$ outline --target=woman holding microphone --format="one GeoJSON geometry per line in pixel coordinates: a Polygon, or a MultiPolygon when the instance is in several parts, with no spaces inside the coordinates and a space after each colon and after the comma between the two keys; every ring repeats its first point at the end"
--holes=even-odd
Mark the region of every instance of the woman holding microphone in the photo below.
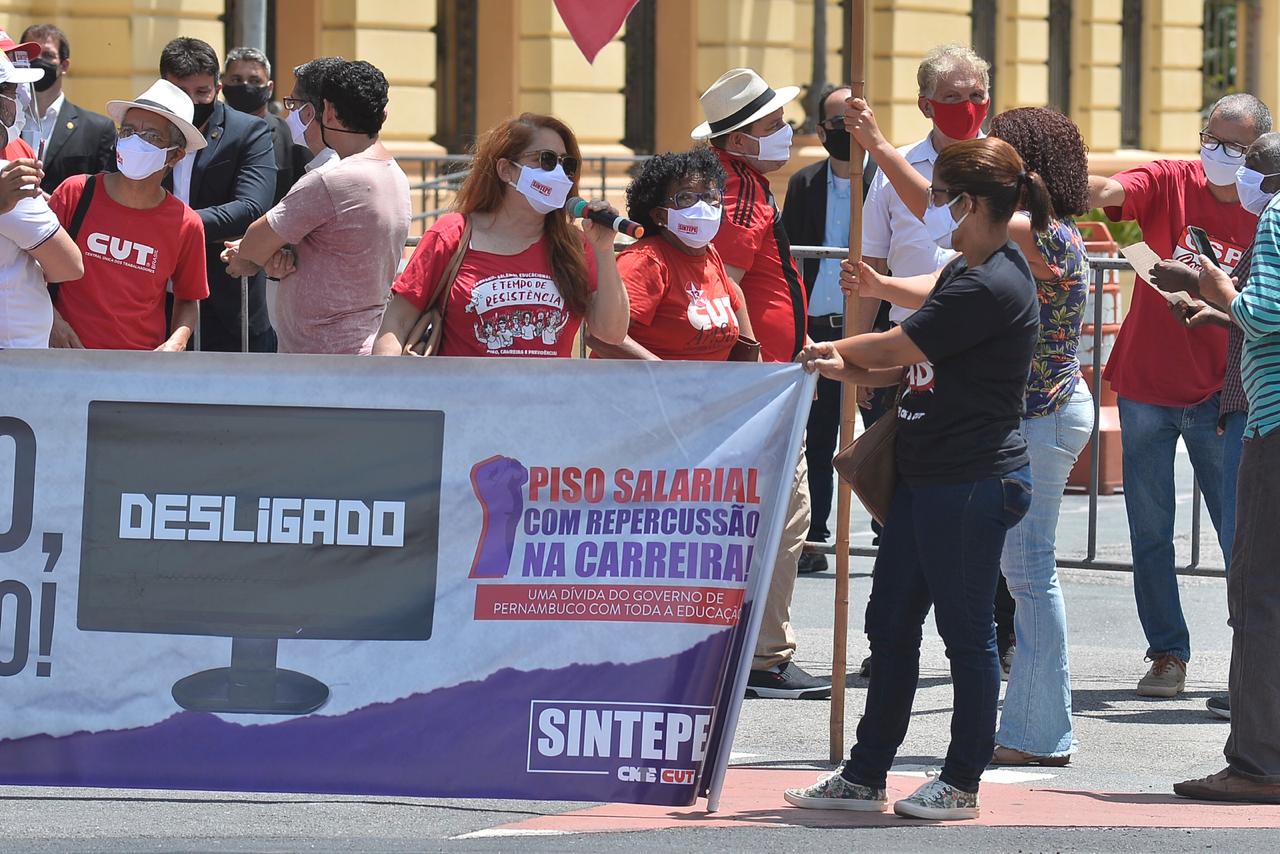
{"type": "MultiPolygon", "coordinates": [[[[629,320],[628,298],[620,280],[613,251],[614,231],[585,219],[579,232],[563,209],[567,199],[577,192],[581,153],[570,127],[553,117],[526,113],[491,128],[478,140],[470,172],[457,195],[454,212],[441,217],[424,235],[403,274],[396,281],[372,352],[377,355],[402,355],[408,337],[422,315],[433,308],[443,312],[439,355],[469,356],[568,357],[582,322],[598,340],[617,345],[625,338],[629,320]],[[451,282],[446,275],[457,252],[463,253],[451,282]]],[[[592,210],[613,212],[605,201],[590,204],[592,210]]]]}
{"type": "Polygon", "coordinates": [[[1006,534],[1025,514],[1032,498],[1027,446],[1019,428],[1037,334],[1039,314],[1031,270],[1010,238],[1009,223],[1016,209],[1029,211],[1034,225],[1043,228],[1049,217],[1049,195],[1039,175],[1027,172],[1017,152],[1004,141],[988,138],[955,143],[938,156],[925,224],[937,244],[960,253],[945,269],[917,312],[895,329],[806,346],[800,357],[806,370],[838,380],[879,388],[907,379],[899,405],[895,455],[899,479],[881,538],[866,621],[872,664],[865,710],[849,758],[839,771],[807,788],[787,790],[786,801],[803,808],[881,811],[886,805],[886,777],[907,730],[918,679],[922,624],[931,606],[951,664],[954,694],[950,749],[940,775],[894,806],[899,815],[937,820],[977,818],[979,780],[992,755],[1000,678],[993,619],[993,601],[1006,534]]]}

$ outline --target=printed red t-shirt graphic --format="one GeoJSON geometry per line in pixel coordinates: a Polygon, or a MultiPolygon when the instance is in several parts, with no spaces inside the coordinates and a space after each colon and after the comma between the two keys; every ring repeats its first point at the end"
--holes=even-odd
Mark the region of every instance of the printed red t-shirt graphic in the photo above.
{"type": "MultiPolygon", "coordinates": [[[[85,273],[81,280],[65,284],[58,291],[56,308],[88,349],[151,350],[163,343],[167,336],[165,312],[166,285],[171,279],[176,298],[200,301],[208,296],[204,228],[198,214],[170,193],[158,207],[141,211],[123,206],[110,197],[99,174],[93,198],[76,239],[83,257],[85,273]]],[[[69,224],[84,188],[87,175],[69,177],[54,192],[48,204],[65,228],[69,224]]]]}
{"type": "MultiPolygon", "coordinates": [[[[555,283],[545,240],[538,241],[516,255],[499,255],[469,248],[449,293],[442,298],[443,330],[440,356],[467,356],[569,357],[583,317],[569,312],[555,283]]],[[[462,214],[446,214],[428,230],[393,289],[422,311],[460,241],[464,225],[462,214]]],[[[583,238],[590,292],[595,290],[596,270],[594,256],[583,238]]]]}
{"type": "MultiPolygon", "coordinates": [[[[1227,330],[1209,324],[1188,331],[1169,311],[1167,301],[1141,281],[1133,290],[1132,300],[1103,375],[1119,395],[1138,402],[1181,408],[1202,403],[1221,389],[1226,368],[1227,330]]],[[[1229,274],[1239,260],[1242,248],[1248,246],[1257,228],[1257,217],[1245,211],[1238,202],[1220,202],[1214,198],[1198,161],[1158,160],[1116,175],[1126,194],[1123,208],[1107,208],[1106,213],[1113,220],[1136,220],[1142,228],[1143,239],[1160,258],[1179,260],[1198,268],[1186,229],[1191,224],[1205,229],[1223,267],[1229,274]]]]}

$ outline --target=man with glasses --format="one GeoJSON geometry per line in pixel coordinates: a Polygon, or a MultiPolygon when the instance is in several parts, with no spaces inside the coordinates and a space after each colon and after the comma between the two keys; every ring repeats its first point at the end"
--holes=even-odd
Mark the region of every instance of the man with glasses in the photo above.
{"type": "Polygon", "coordinates": [[[80,281],[58,288],[51,346],[82,348],[180,351],[187,348],[197,322],[199,301],[207,296],[204,229],[200,216],[162,186],[173,165],[204,147],[206,141],[192,122],[193,104],[180,88],[160,79],[134,101],[109,101],[106,111],[119,125],[116,149],[117,172],[71,176],[52,193],[49,206],[72,235],[83,256],[84,274],[80,281]],[[173,284],[172,326],[166,327],[166,283],[173,284]]]}
{"type": "MultiPolygon", "coordinates": [[[[1119,397],[1126,505],[1133,553],[1135,599],[1148,644],[1146,655],[1151,665],[1136,687],[1140,696],[1172,698],[1184,691],[1191,641],[1178,594],[1173,543],[1175,512],[1174,459],[1179,438],[1185,446],[1229,566],[1236,508],[1224,506],[1224,439],[1219,430],[1220,401],[1227,364],[1227,331],[1213,324],[1185,325],[1172,315],[1160,294],[1142,284],[1136,288],[1104,374],[1119,397]]],[[[1236,172],[1244,163],[1245,150],[1272,126],[1268,107],[1250,94],[1232,94],[1215,103],[1200,137],[1200,161],[1160,160],[1106,178],[1090,177],[1091,205],[1104,207],[1111,220],[1137,220],[1146,243],[1163,259],[1173,259],[1198,271],[1197,250],[1188,229],[1196,226],[1208,233],[1219,266],[1230,276],[1252,240],[1259,218],[1242,207],[1236,185],[1236,172]]]]}
{"type": "Polygon", "coordinates": [[[281,352],[369,354],[407,237],[410,215],[409,186],[406,176],[379,139],[388,100],[388,84],[382,73],[368,62],[344,62],[325,76],[320,93],[322,107],[306,106],[322,145],[333,149],[340,159],[329,167],[312,171],[300,180],[283,200],[251,225],[241,242],[228,244],[223,257],[231,276],[255,274],[287,243],[294,246],[296,270],[281,280],[275,317],[281,352]]]}
{"type": "Polygon", "coordinates": [[[295,83],[292,92],[282,100],[288,115],[286,121],[295,144],[306,147],[310,153],[310,159],[305,166],[307,173],[337,161],[337,153],[323,142],[320,125],[316,120],[323,111],[322,90],[327,76],[335,70],[344,66],[347,62],[341,57],[319,57],[294,68],[295,83]]]}

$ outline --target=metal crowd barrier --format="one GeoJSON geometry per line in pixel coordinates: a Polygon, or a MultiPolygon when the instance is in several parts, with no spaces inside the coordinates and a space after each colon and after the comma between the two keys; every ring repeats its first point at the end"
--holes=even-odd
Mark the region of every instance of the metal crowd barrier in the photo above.
{"type": "MultiPolygon", "coordinates": [[[[1092,372],[1099,389],[1093,395],[1094,423],[1089,446],[1090,466],[1088,522],[1086,554],[1082,558],[1057,556],[1057,565],[1062,568],[1087,569],[1133,572],[1133,562],[1105,560],[1098,557],[1098,522],[1101,456],[1099,447],[1100,437],[1103,309],[1103,287],[1107,273],[1113,271],[1132,271],[1132,266],[1124,258],[1091,257],[1090,262],[1092,280],[1094,344],[1092,354],[1092,372]]],[[[1224,569],[1200,566],[1202,522],[1201,493],[1198,483],[1193,481],[1191,529],[1191,552],[1189,564],[1176,568],[1178,575],[1193,576],[1223,577],[1224,569]]],[[[846,258],[849,250],[843,248],[812,246],[792,246],[792,255],[799,259],[846,258]]],[[[852,556],[874,558],[879,550],[874,547],[853,546],[848,550],[852,556]]],[[[834,554],[835,546],[815,543],[810,547],[828,554],[834,554]]]]}

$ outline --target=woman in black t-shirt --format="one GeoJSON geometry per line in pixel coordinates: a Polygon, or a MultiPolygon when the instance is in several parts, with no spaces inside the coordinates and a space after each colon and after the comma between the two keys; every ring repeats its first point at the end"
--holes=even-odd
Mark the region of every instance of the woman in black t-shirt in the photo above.
{"type": "Polygon", "coordinates": [[[931,605],[950,661],[954,690],[951,745],[940,775],[894,806],[898,814],[931,819],[976,818],[979,778],[992,756],[1000,678],[992,604],[1006,531],[1023,517],[1031,501],[1027,446],[1019,430],[1027,380],[1038,334],[1039,312],[1031,270],[1009,236],[1008,225],[1015,210],[1029,211],[1034,229],[1044,229],[1049,215],[1049,195],[1040,176],[1025,171],[1021,158],[1007,142],[990,138],[954,143],[937,157],[925,227],[939,246],[959,251],[919,310],[894,330],[809,345],[800,356],[807,371],[873,388],[895,384],[906,372],[906,386],[897,411],[896,459],[900,478],[881,539],[866,622],[872,662],[866,707],[850,757],[841,770],[807,789],[786,791],[786,800],[800,807],[875,810],[884,808],[886,775],[905,735],[918,679],[921,627],[931,605]]]}

